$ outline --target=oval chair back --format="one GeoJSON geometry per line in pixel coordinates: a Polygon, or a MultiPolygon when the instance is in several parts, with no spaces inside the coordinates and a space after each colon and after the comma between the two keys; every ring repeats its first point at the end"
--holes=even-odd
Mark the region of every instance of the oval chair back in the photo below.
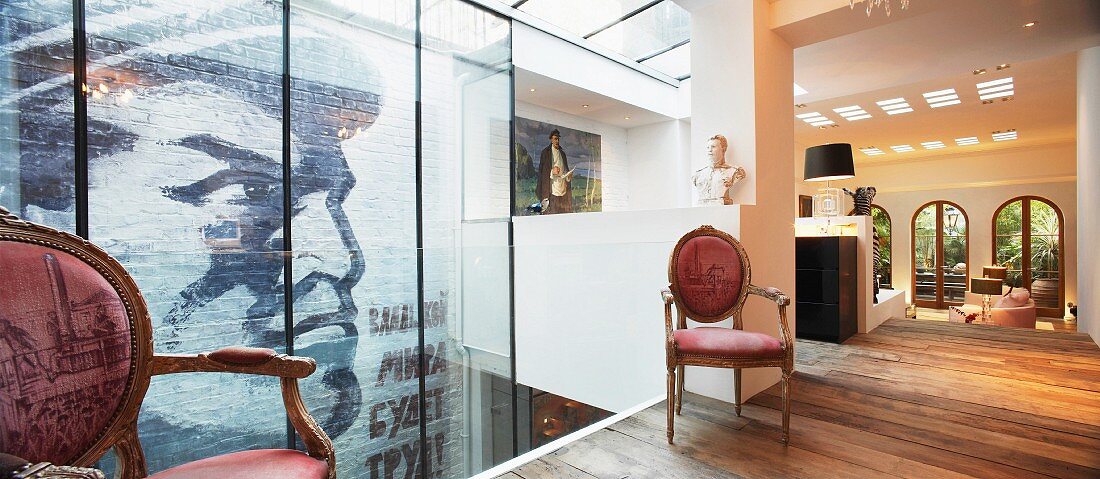
{"type": "Polygon", "coordinates": [[[742,306],[747,295],[751,277],[751,270],[748,258],[742,245],[732,236],[709,225],[704,225],[683,236],[672,251],[669,263],[669,288],[674,295],[677,307],[682,316],[697,322],[708,323],[718,322],[734,315],[742,306]]]}

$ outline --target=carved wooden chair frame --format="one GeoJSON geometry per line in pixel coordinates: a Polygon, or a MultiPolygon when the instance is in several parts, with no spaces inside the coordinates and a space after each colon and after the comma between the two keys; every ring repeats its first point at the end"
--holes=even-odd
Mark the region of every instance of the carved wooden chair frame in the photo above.
{"type": "Polygon", "coordinates": [[[790,298],[777,288],[764,288],[751,284],[751,268],[748,256],[740,242],[730,235],[709,225],[704,225],[682,236],[671,253],[668,267],[669,289],[662,291],[665,316],[668,414],[667,425],[667,441],[672,444],[674,433],[674,416],[681,414],[684,383],[684,366],[697,366],[734,369],[734,404],[736,415],[741,416],[741,368],[778,367],[782,372],[783,413],[782,424],[782,443],[787,444],[789,440],[790,387],[789,381],[794,369],[794,342],[786,317],[786,308],[790,303],[790,298]],[[673,330],[687,328],[687,319],[702,323],[714,323],[733,317],[733,329],[742,330],[742,310],[746,299],[749,294],[760,296],[775,302],[778,308],[779,330],[784,354],[777,358],[722,358],[678,352],[673,336],[673,330]],[[684,305],[679,298],[680,288],[674,271],[683,246],[692,239],[701,236],[708,236],[718,238],[730,244],[740,256],[743,286],[733,305],[721,313],[711,316],[699,314],[684,305]],[[674,329],[673,320],[673,304],[675,308],[677,320],[674,329]]]}
{"type": "Polygon", "coordinates": [[[117,477],[123,479],[139,479],[148,475],[144,452],[138,439],[137,422],[140,407],[153,375],[192,372],[224,372],[272,376],[280,378],[283,401],[290,421],[305,445],[308,455],[328,463],[328,479],[335,479],[335,457],[332,442],[305,408],[298,386],[298,380],[309,376],[317,368],[313,358],[277,354],[264,361],[242,364],[217,360],[217,352],[186,355],[157,355],[153,353],[152,326],[146,303],[135,282],[122,265],[101,248],[75,235],[26,221],[0,206],[0,240],[34,244],[66,252],[94,268],[111,284],[124,306],[130,326],[132,356],[126,387],[118,407],[97,439],[67,465],[90,467],[112,447],[116,450],[117,477]]]}

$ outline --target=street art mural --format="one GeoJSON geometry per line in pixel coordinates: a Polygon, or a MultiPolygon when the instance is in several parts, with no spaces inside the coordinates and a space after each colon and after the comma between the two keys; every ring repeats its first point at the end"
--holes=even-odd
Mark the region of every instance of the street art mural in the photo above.
{"type": "MultiPolygon", "coordinates": [[[[157,353],[193,353],[236,344],[274,348],[316,358],[319,370],[302,384],[306,404],[336,444],[340,477],[393,478],[461,477],[462,373],[450,363],[456,357],[448,264],[428,268],[424,301],[418,304],[415,238],[415,150],[410,140],[394,134],[395,129],[411,130],[415,120],[415,3],[402,1],[339,7],[370,21],[350,22],[302,9],[291,12],[289,133],[283,131],[282,3],[273,0],[136,1],[87,0],[87,129],[89,237],[119,259],[136,279],[151,309],[157,353]],[[291,253],[284,255],[284,208],[289,204],[291,253]],[[426,403],[427,451],[422,451],[419,403],[426,403]],[[417,348],[420,313],[425,321],[425,351],[417,348]],[[423,399],[418,392],[421,373],[427,385],[423,399]],[[289,170],[282,164],[289,144],[289,170]],[[285,310],[289,292],[294,314],[285,310]]],[[[53,0],[11,0],[0,8],[0,203],[28,219],[71,231],[75,229],[72,3],[53,0]]],[[[277,382],[266,378],[182,375],[154,379],[144,404],[139,426],[151,471],[229,451],[263,447],[286,447],[287,435],[277,382]]],[[[446,192],[452,170],[446,163],[426,178],[424,192],[446,192]]],[[[445,229],[434,238],[445,245],[451,233],[445,229]]],[[[446,220],[447,208],[432,217],[446,220]]],[[[442,96],[435,105],[455,103],[442,96]]],[[[426,203],[448,205],[446,198],[426,203]]]]}

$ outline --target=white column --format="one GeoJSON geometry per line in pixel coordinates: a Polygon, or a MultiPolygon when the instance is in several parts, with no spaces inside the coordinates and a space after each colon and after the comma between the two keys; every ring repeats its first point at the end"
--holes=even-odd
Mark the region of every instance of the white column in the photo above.
{"type": "MultiPolygon", "coordinates": [[[[712,2],[683,2],[692,12],[692,82],[691,161],[693,171],[706,165],[705,140],[714,134],[724,134],[730,142],[726,162],[744,167],[748,177],[735,188],[734,200],[741,205],[740,239],[745,246],[752,265],[752,281],[755,285],[777,287],[794,297],[794,239],[795,195],[793,154],[793,49],[768,27],[769,3],[765,0],[720,0],[712,2]]],[[[704,368],[688,368],[686,386],[688,390],[732,402],[732,374],[728,371],[704,368]]],[[[779,335],[776,305],[761,298],[751,297],[746,304],[743,317],[745,330],[779,335]]],[[[743,400],[775,384],[780,377],[777,369],[745,370],[742,383],[743,400]]],[[[791,304],[788,311],[792,334],[794,329],[794,308],[791,304]]]]}
{"type": "MultiPolygon", "coordinates": [[[[1100,236],[1100,46],[1078,51],[1077,74],[1077,219],[1077,236],[1079,244],[1090,245],[1100,236]]],[[[1079,249],[1077,258],[1078,322],[1078,331],[1090,334],[1093,340],[1100,344],[1100,268],[1100,255],[1095,248],[1085,247],[1079,249]]]]}

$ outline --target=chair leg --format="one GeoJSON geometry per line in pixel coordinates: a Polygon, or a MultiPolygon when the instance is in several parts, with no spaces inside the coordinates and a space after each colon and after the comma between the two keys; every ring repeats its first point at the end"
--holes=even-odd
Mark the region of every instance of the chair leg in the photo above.
{"type": "Polygon", "coordinates": [[[791,392],[790,379],[791,375],[791,371],[783,371],[782,380],[783,407],[782,428],[782,443],[785,445],[789,443],[789,427],[791,392]]]}
{"type": "Polygon", "coordinates": [[[735,412],[737,416],[741,416],[741,376],[742,370],[739,368],[734,368],[734,398],[735,412]]]}
{"type": "Polygon", "coordinates": [[[670,368],[667,373],[668,374],[667,381],[667,437],[669,444],[673,444],[674,428],[674,418],[675,402],[676,372],[675,368],[670,368]]]}
{"type": "Polygon", "coordinates": [[[677,367],[677,376],[676,399],[676,414],[680,416],[682,409],[683,396],[685,377],[685,370],[683,365],[677,367]]]}

